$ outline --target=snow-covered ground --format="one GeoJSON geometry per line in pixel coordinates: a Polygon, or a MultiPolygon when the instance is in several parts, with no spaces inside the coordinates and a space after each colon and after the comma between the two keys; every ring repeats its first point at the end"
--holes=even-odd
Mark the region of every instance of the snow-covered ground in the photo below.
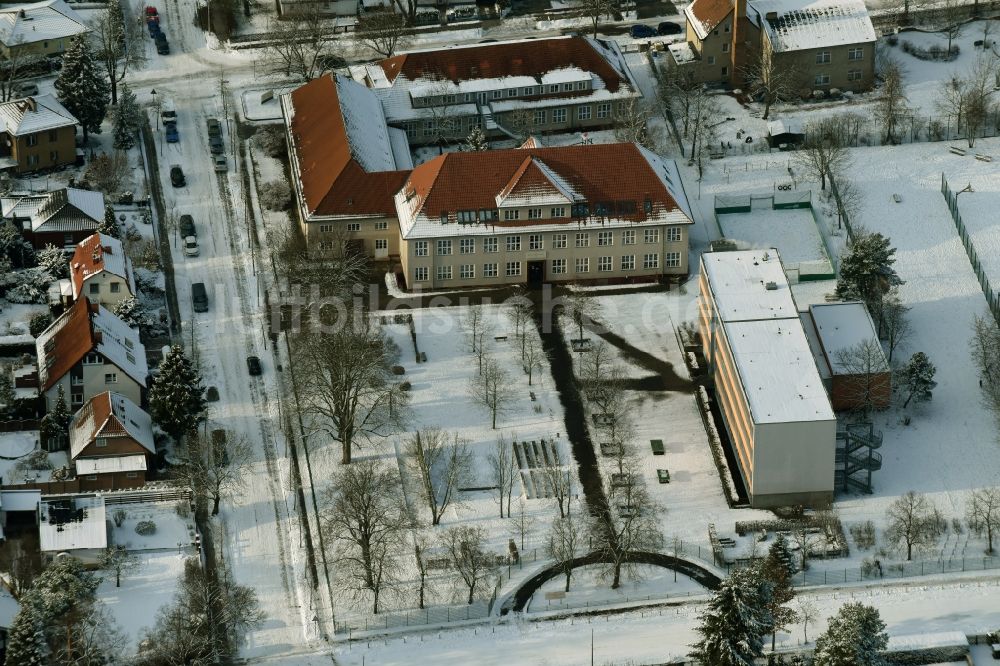
{"type": "Polygon", "coordinates": [[[560,575],[543,584],[533,596],[525,610],[526,613],[535,613],[600,606],[631,602],[707,595],[708,591],[699,583],[682,574],[676,574],[670,570],[650,565],[637,565],[631,576],[616,590],[611,590],[602,574],[606,569],[600,565],[589,565],[575,569],[572,576],[570,592],[565,592],[565,577],[560,575]]]}
{"type": "Polygon", "coordinates": [[[176,552],[147,552],[138,554],[138,562],[135,569],[123,575],[120,588],[115,586],[115,575],[113,571],[98,571],[102,581],[97,590],[97,597],[107,608],[126,638],[126,651],[135,651],[143,629],[153,626],[158,609],[172,601],[182,574],[185,560],[193,554],[176,552]]]}
{"type": "Polygon", "coordinates": [[[746,242],[752,248],[777,248],[786,267],[800,266],[804,269],[809,268],[811,272],[822,272],[832,275],[832,267],[811,211],[806,209],[772,210],[769,203],[765,207],[755,202],[753,210],[747,213],[720,214],[717,219],[726,238],[746,242]]]}
{"type": "Polygon", "coordinates": [[[184,516],[180,515],[178,507],[184,506],[184,502],[179,503],[162,503],[122,504],[109,507],[107,516],[114,517],[118,510],[125,511],[125,517],[121,527],[113,524],[111,534],[113,543],[124,545],[131,551],[168,550],[187,550],[194,541],[195,535],[194,517],[186,510],[184,516]],[[156,526],[156,531],[152,534],[143,536],[135,531],[136,524],[143,521],[152,521],[156,526]]]}

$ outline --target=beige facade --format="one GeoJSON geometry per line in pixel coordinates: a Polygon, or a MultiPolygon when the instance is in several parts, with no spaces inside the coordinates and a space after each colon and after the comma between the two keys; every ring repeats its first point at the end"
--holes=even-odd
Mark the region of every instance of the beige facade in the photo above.
{"type": "Polygon", "coordinates": [[[0,43],[0,50],[5,58],[9,59],[14,55],[18,55],[22,57],[29,56],[41,56],[54,55],[64,53],[70,41],[69,37],[55,39],[9,44],[0,43]]]}
{"type": "Polygon", "coordinates": [[[82,295],[86,296],[91,302],[99,303],[110,310],[124,299],[134,296],[130,290],[128,282],[124,277],[116,275],[108,271],[102,271],[84,279],[82,287],[82,295]]]}
{"type": "Polygon", "coordinates": [[[63,387],[65,398],[71,410],[75,411],[90,399],[109,390],[122,394],[138,405],[142,404],[142,387],[123,370],[112,364],[104,361],[96,353],[88,356],[72,370],[59,379],[44,393],[47,411],[54,407],[57,398],[59,385],[63,387]],[[97,362],[88,363],[88,359],[97,362]]]}
{"type": "MultiPolygon", "coordinates": [[[[76,158],[75,125],[13,137],[12,146],[5,148],[7,154],[17,161],[17,173],[24,173],[74,163],[76,158]]],[[[0,149],[0,156],[5,152],[0,149]]]]}
{"type": "Polygon", "coordinates": [[[733,15],[729,14],[718,26],[701,39],[688,17],[686,25],[686,35],[690,46],[696,56],[696,60],[683,66],[692,73],[695,81],[702,83],[728,81],[733,73],[733,59],[732,55],[733,41],[733,15]]]}
{"type": "Polygon", "coordinates": [[[855,44],[797,51],[774,54],[775,62],[779,68],[793,68],[800,73],[802,96],[808,96],[815,90],[828,91],[832,89],[847,90],[855,92],[870,90],[874,84],[874,71],[875,47],[874,43],[855,44]]]}
{"type": "Polygon", "coordinates": [[[331,249],[345,237],[361,253],[378,261],[400,256],[400,241],[398,220],[394,217],[328,218],[316,217],[302,223],[303,231],[309,244],[322,250],[331,249]]]}

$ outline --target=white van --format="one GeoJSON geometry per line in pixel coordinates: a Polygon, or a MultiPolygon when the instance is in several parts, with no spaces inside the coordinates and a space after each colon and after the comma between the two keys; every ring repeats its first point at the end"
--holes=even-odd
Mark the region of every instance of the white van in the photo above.
{"type": "Polygon", "coordinates": [[[164,124],[169,123],[176,123],[177,117],[176,108],[172,99],[167,98],[162,101],[160,109],[161,119],[164,124]]]}

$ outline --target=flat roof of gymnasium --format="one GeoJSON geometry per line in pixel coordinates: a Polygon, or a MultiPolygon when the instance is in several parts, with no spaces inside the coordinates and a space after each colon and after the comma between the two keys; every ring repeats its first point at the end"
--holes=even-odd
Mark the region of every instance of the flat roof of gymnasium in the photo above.
{"type": "MultiPolygon", "coordinates": [[[[874,324],[865,304],[855,301],[818,304],[810,305],[809,311],[815,326],[819,342],[822,346],[826,360],[833,375],[850,374],[850,369],[844,367],[840,360],[840,352],[846,351],[870,340],[881,350],[874,324]]],[[[888,371],[888,362],[882,359],[883,370],[888,371]]]]}
{"type": "Polygon", "coordinates": [[[835,417],[798,316],[784,319],[728,322],[724,324],[729,343],[754,422],[758,424],[834,420],[835,417]]]}
{"type": "Polygon", "coordinates": [[[706,253],[702,255],[702,261],[721,320],[727,322],[797,318],[798,314],[777,250],[773,249],[706,253]],[[776,289],[767,289],[767,283],[775,283],[776,289]]]}

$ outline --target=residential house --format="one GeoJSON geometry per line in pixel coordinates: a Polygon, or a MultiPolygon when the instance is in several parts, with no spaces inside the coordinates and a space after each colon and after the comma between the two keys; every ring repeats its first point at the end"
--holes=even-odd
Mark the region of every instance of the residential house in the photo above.
{"type": "Polygon", "coordinates": [[[88,32],[90,29],[85,20],[62,0],[45,0],[41,2],[0,7],[0,53],[7,59],[16,58],[20,56],[40,56],[64,53],[69,44],[70,38],[76,35],[88,32]]]}
{"type": "Polygon", "coordinates": [[[76,132],[77,120],[53,95],[40,95],[0,103],[0,170],[9,169],[19,174],[73,164],[76,159],[76,132]]]}
{"type": "Polygon", "coordinates": [[[464,139],[474,127],[481,127],[488,136],[506,139],[539,133],[584,131],[612,126],[618,109],[642,96],[638,86],[615,41],[571,36],[532,40],[520,40],[409,52],[354,69],[354,76],[375,91],[381,101],[388,125],[403,129],[410,144],[424,145],[464,139]]]}
{"type": "Polygon", "coordinates": [[[687,42],[670,48],[671,58],[668,64],[690,73],[694,81],[727,83],[735,87],[745,87],[748,75],[761,60],[772,63],[774,68],[783,72],[794,71],[799,79],[797,86],[804,97],[816,90],[864,91],[873,87],[876,34],[865,4],[860,0],[696,0],[685,8],[687,42]]]}
{"type": "Polygon", "coordinates": [[[699,279],[699,329],[708,369],[729,442],[751,506],[761,508],[799,505],[822,508],[833,502],[837,423],[808,342],[776,249],[703,253],[699,279]]]}
{"type": "Polygon", "coordinates": [[[148,375],[145,350],[139,338],[139,333],[98,303],[92,303],[84,295],[39,335],[36,342],[39,376],[39,391],[45,398],[47,409],[52,409],[60,385],[72,409],[76,410],[93,397],[110,390],[123,395],[136,404],[142,404],[148,375]]]}
{"type": "Polygon", "coordinates": [[[12,194],[0,198],[0,213],[5,221],[12,221],[21,231],[23,236],[38,250],[48,245],[64,248],[68,251],[74,251],[76,245],[93,235],[103,220],[105,204],[104,196],[101,192],[72,188],[65,188],[41,194],[12,194]]]}
{"type": "Polygon", "coordinates": [[[49,561],[63,554],[77,558],[84,566],[99,567],[101,557],[110,542],[111,525],[108,520],[104,498],[100,495],[51,497],[44,499],[38,504],[39,538],[40,550],[44,558],[49,561]]]}
{"type": "Polygon", "coordinates": [[[72,419],[69,427],[70,457],[74,464],[81,491],[116,490],[143,486],[155,452],[151,417],[124,395],[107,390],[87,401],[72,419]]]}
{"type": "Polygon", "coordinates": [[[135,279],[130,259],[125,254],[122,241],[107,235],[98,233],[92,235],[77,245],[70,263],[73,300],[79,299],[81,295],[86,295],[88,299],[106,307],[112,308],[126,298],[134,297],[136,293],[135,279]]]}

